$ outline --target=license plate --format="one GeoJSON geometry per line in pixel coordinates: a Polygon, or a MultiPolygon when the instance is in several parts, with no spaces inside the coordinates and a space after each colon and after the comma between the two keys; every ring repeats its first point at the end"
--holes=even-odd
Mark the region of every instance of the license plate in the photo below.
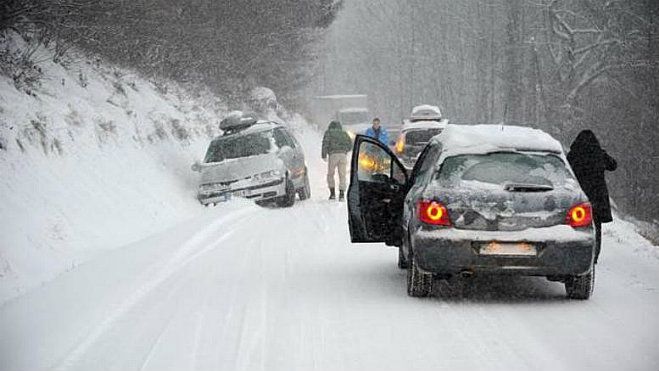
{"type": "Polygon", "coordinates": [[[488,243],[481,246],[480,251],[480,255],[491,255],[514,256],[537,256],[537,251],[536,246],[532,244],[524,242],[513,243],[492,241],[488,243]]]}
{"type": "Polygon", "coordinates": [[[239,190],[241,191],[237,191],[233,192],[233,195],[237,197],[244,197],[250,194],[248,190],[239,190]]]}

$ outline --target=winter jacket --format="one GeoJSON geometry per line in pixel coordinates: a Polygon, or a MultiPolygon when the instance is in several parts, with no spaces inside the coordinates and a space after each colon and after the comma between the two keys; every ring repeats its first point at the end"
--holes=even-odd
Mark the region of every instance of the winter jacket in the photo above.
{"type": "Polygon", "coordinates": [[[592,204],[593,208],[594,219],[596,223],[604,223],[611,222],[612,218],[609,200],[609,196],[604,174],[605,170],[612,171],[616,169],[617,165],[616,161],[603,150],[600,145],[593,132],[589,130],[585,130],[580,132],[570,148],[567,158],[581,187],[592,204]]]}
{"type": "Polygon", "coordinates": [[[352,148],[352,141],[347,133],[342,129],[341,124],[337,121],[332,121],[329,125],[328,129],[325,132],[323,138],[321,156],[324,160],[329,154],[338,153],[348,153],[352,148]]]}
{"type": "Polygon", "coordinates": [[[365,135],[374,138],[378,139],[382,144],[387,145],[388,145],[389,138],[388,140],[388,134],[385,128],[381,126],[379,128],[379,135],[376,135],[376,133],[373,127],[369,127],[366,131],[365,135]]]}

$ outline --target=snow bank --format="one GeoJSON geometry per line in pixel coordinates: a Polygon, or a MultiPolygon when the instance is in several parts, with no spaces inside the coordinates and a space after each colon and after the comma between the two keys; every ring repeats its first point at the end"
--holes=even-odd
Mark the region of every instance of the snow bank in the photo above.
{"type": "MultiPolygon", "coordinates": [[[[36,59],[46,61],[39,64],[43,75],[40,83],[29,90],[17,89],[13,80],[6,76],[0,76],[0,209],[0,303],[83,262],[102,251],[141,239],[202,211],[194,196],[195,175],[189,167],[194,160],[201,158],[211,136],[215,135],[223,107],[210,94],[191,97],[182,89],[172,84],[155,85],[129,71],[106,66],[97,61],[77,55],[70,55],[66,65],[53,63],[48,51],[42,49],[36,59]]],[[[15,35],[0,40],[0,47],[19,51],[25,42],[15,35]]]]}

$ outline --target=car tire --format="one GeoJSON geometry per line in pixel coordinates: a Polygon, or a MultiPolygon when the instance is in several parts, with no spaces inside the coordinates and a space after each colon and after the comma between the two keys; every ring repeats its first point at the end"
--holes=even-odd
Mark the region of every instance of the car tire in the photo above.
{"type": "Polygon", "coordinates": [[[595,267],[593,264],[591,271],[585,275],[568,277],[565,282],[565,287],[567,296],[569,299],[588,300],[592,294],[594,289],[595,277],[595,267]]]}
{"type": "Polygon", "coordinates": [[[302,200],[306,200],[310,198],[311,196],[310,184],[309,183],[308,175],[305,167],[305,174],[304,185],[298,192],[301,201],[302,200]]]}
{"type": "Polygon", "coordinates": [[[277,203],[279,207],[291,207],[294,205],[295,201],[296,194],[294,185],[292,181],[288,179],[288,176],[285,181],[286,183],[286,188],[285,195],[280,198],[277,203]]]}
{"type": "Polygon", "coordinates": [[[407,292],[409,296],[416,297],[425,297],[429,296],[432,290],[432,284],[433,278],[432,274],[423,272],[420,271],[414,258],[411,255],[407,270],[407,292]]]}

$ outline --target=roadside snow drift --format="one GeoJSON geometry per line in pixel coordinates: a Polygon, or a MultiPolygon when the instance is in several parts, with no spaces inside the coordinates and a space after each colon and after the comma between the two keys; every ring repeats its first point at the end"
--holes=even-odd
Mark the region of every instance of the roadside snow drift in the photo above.
{"type": "MultiPolygon", "coordinates": [[[[195,180],[189,167],[193,160],[201,157],[210,136],[217,132],[218,115],[222,112],[211,98],[199,97],[194,100],[174,85],[157,87],[128,71],[109,67],[81,56],[72,56],[66,67],[50,62],[48,51],[41,51],[45,60],[40,66],[43,72],[42,82],[29,91],[17,89],[12,80],[5,76],[0,77],[0,194],[0,303],[66,270],[70,270],[99,251],[120,246],[158,232],[194,214],[199,206],[194,197],[195,180]]],[[[23,47],[23,40],[16,36],[6,39],[12,49],[23,47]]]]}

